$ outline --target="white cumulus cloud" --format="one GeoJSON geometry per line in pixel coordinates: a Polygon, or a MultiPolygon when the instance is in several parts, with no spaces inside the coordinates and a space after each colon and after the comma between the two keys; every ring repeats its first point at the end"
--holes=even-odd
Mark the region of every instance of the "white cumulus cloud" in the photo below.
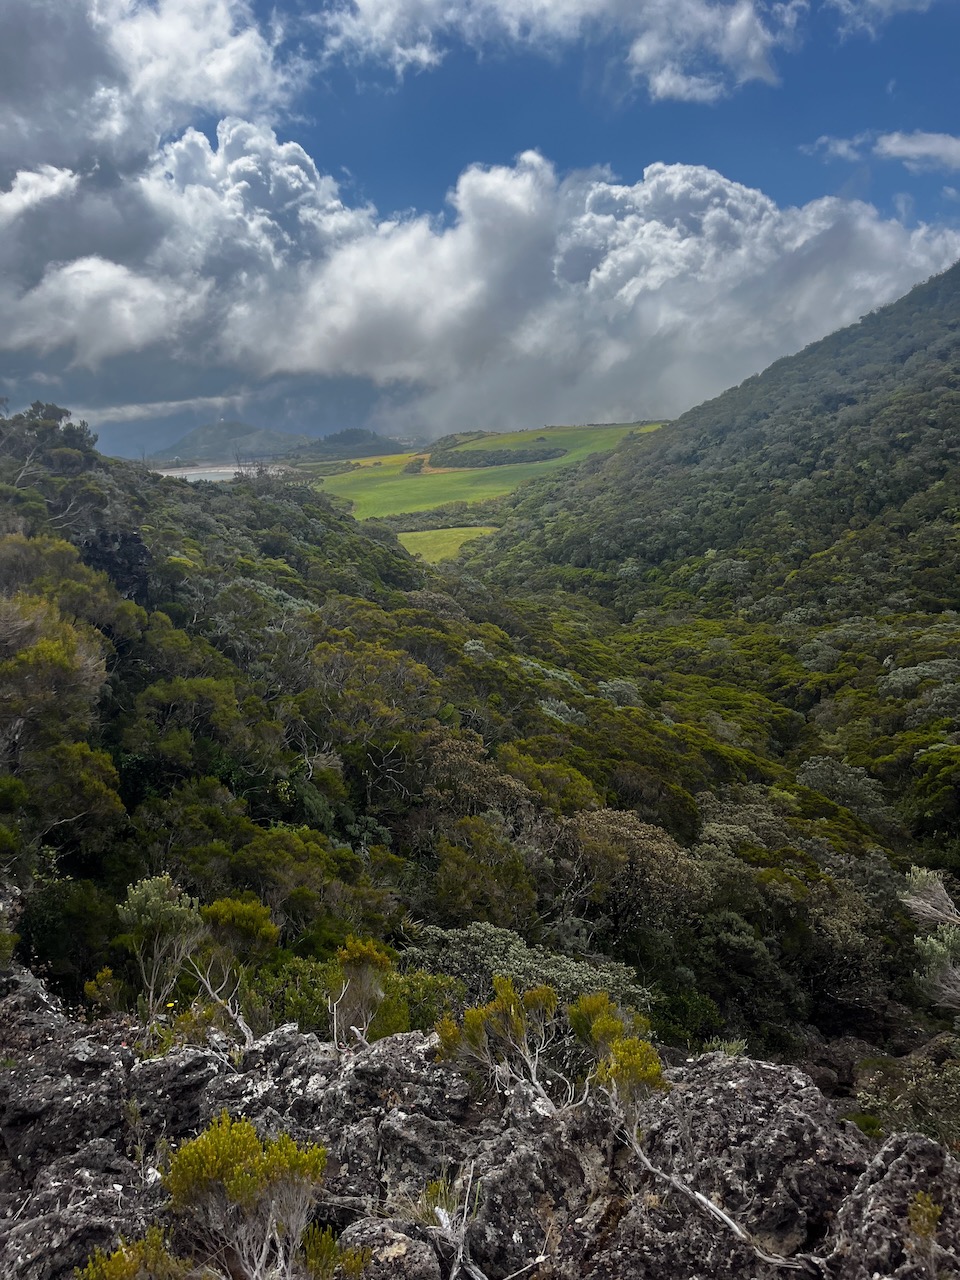
{"type": "MultiPolygon", "coordinates": [[[[125,421],[226,403],[237,413],[258,396],[266,419],[272,395],[308,405],[349,388],[352,421],[441,432],[462,424],[489,427],[672,414],[902,292],[960,255],[960,232],[944,226],[905,226],[857,200],[825,199],[790,208],[703,166],[656,163],[622,181],[604,169],[561,175],[541,152],[527,151],[509,165],[469,165],[457,176],[444,209],[394,214],[352,202],[302,145],[277,137],[276,118],[301,71],[279,27],[264,25],[243,0],[16,0],[0,7],[0,374],[11,389],[26,376],[60,380],[66,398],[107,405],[106,418],[125,421]]],[[[804,4],[730,0],[359,0],[324,10],[329,53],[428,64],[455,38],[481,45],[500,40],[544,48],[576,39],[613,38],[653,95],[709,101],[740,81],[773,78],[772,53],[794,28],[804,4]]],[[[956,140],[945,134],[872,134],[830,147],[895,155],[911,165],[946,164],[956,140]]]]}
{"type": "Polygon", "coordinates": [[[654,163],[637,183],[620,183],[604,170],[560,177],[541,154],[528,151],[511,166],[471,166],[459,176],[444,219],[421,214],[391,219],[344,203],[336,185],[297,144],[280,142],[267,127],[231,119],[221,125],[216,146],[192,130],[167,147],[138,187],[145,220],[158,228],[139,265],[113,266],[98,260],[56,267],[23,300],[12,329],[17,344],[74,344],[74,360],[84,362],[151,345],[237,378],[363,379],[384,389],[381,415],[441,431],[454,421],[494,426],[556,418],[570,420],[672,413],[897,295],[960,255],[960,232],[923,226],[910,230],[864,203],[831,198],[790,209],[705,167],[654,163]]]}
{"type": "Polygon", "coordinates": [[[220,125],[216,146],[192,129],[166,147],[136,185],[138,221],[153,231],[130,245],[127,262],[93,255],[49,264],[38,283],[4,299],[0,347],[62,353],[75,366],[97,366],[124,353],[179,367],[183,400],[230,394],[234,386],[293,377],[315,386],[336,378],[358,379],[381,388],[380,420],[442,431],[455,422],[487,426],[671,414],[906,290],[960,255],[960,232],[884,220],[871,205],[832,198],[784,209],[762,193],[700,166],[653,164],[636,183],[621,183],[603,170],[561,177],[541,154],[528,151],[509,166],[469,166],[450,193],[448,215],[385,218],[369,207],[351,207],[300,146],[280,141],[268,127],[231,118],[220,125]],[[210,369],[218,370],[222,385],[210,388],[210,369]]]}
{"type": "Polygon", "coordinates": [[[296,68],[277,60],[277,47],[282,30],[266,30],[257,23],[246,0],[89,0],[92,19],[125,75],[127,91],[152,118],[172,124],[182,123],[183,114],[199,110],[222,114],[274,108],[285,101],[295,79],[296,68]]]}
{"type": "Polygon", "coordinates": [[[867,131],[850,138],[822,136],[814,143],[801,149],[810,154],[821,154],[825,159],[859,162],[872,155],[880,159],[900,160],[911,172],[934,171],[950,171],[960,169],[960,137],[945,133],[918,131],[898,131],[880,134],[874,131],[867,131]]]}
{"type": "Polygon", "coordinates": [[[50,165],[41,165],[38,169],[18,171],[9,191],[0,191],[0,230],[4,230],[27,211],[41,202],[71,193],[77,188],[78,176],[68,169],[60,169],[50,165]]]}
{"type": "Polygon", "coordinates": [[[776,81],[771,55],[776,46],[791,41],[798,18],[807,8],[805,0],[768,4],[761,0],[463,0],[453,5],[448,0],[349,0],[321,8],[317,19],[324,32],[328,56],[381,59],[400,71],[437,65],[450,42],[457,40],[479,47],[506,43],[544,51],[576,41],[613,39],[626,46],[626,63],[654,97],[709,102],[748,80],[776,81]]]}
{"type": "Polygon", "coordinates": [[[82,169],[108,164],[126,168],[152,151],[161,137],[190,123],[198,112],[271,114],[285,104],[300,81],[302,68],[297,58],[284,52],[282,26],[263,27],[245,0],[8,0],[0,6],[0,165],[31,166],[39,155],[48,163],[82,169]]]}
{"type": "Polygon", "coordinates": [[[65,346],[71,349],[74,364],[95,368],[106,359],[170,339],[202,301],[202,294],[191,294],[182,284],[167,280],[155,280],[116,263],[93,257],[51,267],[40,283],[20,297],[3,299],[0,344],[11,350],[30,348],[42,354],[65,346]]]}
{"type": "Polygon", "coordinates": [[[900,159],[911,171],[928,170],[960,170],[960,137],[944,133],[915,131],[911,132],[896,132],[880,135],[874,144],[874,153],[883,158],[900,159]]]}

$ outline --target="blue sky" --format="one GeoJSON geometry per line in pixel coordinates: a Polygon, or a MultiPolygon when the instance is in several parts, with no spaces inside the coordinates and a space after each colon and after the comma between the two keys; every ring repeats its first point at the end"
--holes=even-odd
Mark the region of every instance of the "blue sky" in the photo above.
{"type": "Polygon", "coordinates": [[[82,411],[110,448],[136,454],[220,415],[310,433],[357,425],[423,433],[672,415],[900,293],[960,257],[960,122],[957,107],[958,0],[345,0],[252,5],[234,0],[6,0],[0,23],[0,384],[14,406],[43,397],[82,411]]]}
{"type": "Polygon", "coordinates": [[[821,136],[855,137],[865,132],[960,132],[960,3],[934,3],[926,13],[898,13],[875,29],[846,32],[821,7],[806,16],[806,36],[773,58],[780,83],[749,82],[708,106],[671,100],[656,101],[625,75],[613,41],[589,48],[579,43],[545,56],[523,49],[477,50],[454,44],[435,71],[408,76],[400,86],[389,69],[331,67],[322,90],[311,98],[295,134],[329,171],[349,170],[358,194],[385,208],[441,208],[445,192],[466,163],[505,164],[526,148],[538,148],[563,171],[606,164],[628,182],[637,179],[646,165],[656,161],[709,165],[737,181],[761,188],[780,204],[801,203],[825,194],[857,195],[893,212],[893,196],[906,191],[915,197],[917,217],[948,218],[957,214],[943,198],[944,174],[906,175],[900,165],[872,161],[824,166],[822,155],[805,152],[821,136]]]}

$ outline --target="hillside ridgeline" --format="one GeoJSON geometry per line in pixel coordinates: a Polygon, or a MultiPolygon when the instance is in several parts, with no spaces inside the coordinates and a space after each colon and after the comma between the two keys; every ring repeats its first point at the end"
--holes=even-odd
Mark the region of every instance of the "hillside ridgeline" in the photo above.
{"type": "MultiPolygon", "coordinates": [[[[894,1135],[917,1131],[948,1148],[959,1143],[960,1047],[951,1025],[960,931],[949,897],[960,865],[960,628],[954,575],[958,284],[956,270],[665,429],[503,501],[504,527],[440,571],[411,558],[382,522],[358,522],[300,478],[260,473],[195,486],[99,455],[88,427],[45,403],[0,421],[0,967],[14,954],[92,1016],[120,1019],[143,1063],[173,1051],[188,1063],[231,1060],[288,1022],[342,1051],[440,1027],[468,1039],[501,980],[515,982],[526,1018],[550,1003],[558,1017],[588,996],[609,1010],[583,1032],[602,1051],[592,1067],[572,1048],[567,1077],[610,1084],[632,1053],[636,1071],[716,1048],[802,1064],[862,1134],[831,1129],[828,1143],[853,1143],[847,1171],[828,1197],[838,1224],[786,1213],[774,1251],[821,1255],[867,1219],[844,1198],[930,1156],[929,1207],[898,1198],[853,1269],[821,1275],[902,1274],[955,1212],[942,1157],[894,1135]]],[[[558,1277],[628,1233],[631,1257],[672,1220],[676,1204],[644,1184],[642,1210],[631,1175],[589,1247],[555,1263],[558,1277]]],[[[754,1063],[742,1078],[769,1079],[769,1107],[789,1077],[754,1063]]],[[[530,1263],[525,1241],[522,1258],[485,1259],[490,1280],[530,1263]]],[[[721,1170],[707,1195],[754,1201],[721,1170]]],[[[29,1041],[9,1044],[8,1070],[31,1070],[29,1041]]],[[[743,1260],[727,1253],[708,1276],[744,1275],[743,1260]]],[[[0,1128],[12,1163],[19,1111],[0,1128]]],[[[760,1099],[736,1141],[766,1124],[760,1099]]],[[[492,1221],[514,1212],[497,1193],[484,1211],[492,1221]]],[[[712,1097],[712,1062],[689,1078],[712,1097]]],[[[20,1217],[40,1183],[12,1191],[20,1217]]],[[[697,1269],[681,1239],[676,1275],[697,1269]]],[[[397,1121],[397,1144],[423,1126],[397,1121]]],[[[625,1147],[643,1164],[635,1128],[625,1147]]],[[[621,1274],[612,1255],[596,1274],[621,1274]]]]}
{"type": "Polygon", "coordinates": [[[840,618],[854,613],[901,612],[911,607],[936,613],[960,605],[955,516],[960,500],[960,264],[910,294],[691,411],[655,435],[628,439],[608,458],[587,462],[560,486],[541,481],[502,503],[513,515],[485,561],[499,582],[579,590],[616,605],[624,616],[649,603],[742,614],[768,620],[807,606],[816,617],[840,618]]]}

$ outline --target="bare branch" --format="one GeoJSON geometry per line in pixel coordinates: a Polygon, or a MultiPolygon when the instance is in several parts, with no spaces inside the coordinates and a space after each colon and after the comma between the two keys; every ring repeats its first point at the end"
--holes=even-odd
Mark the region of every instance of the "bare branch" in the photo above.
{"type": "Polygon", "coordinates": [[[933,999],[943,1008],[953,1012],[960,1012],[960,968],[953,964],[947,964],[927,977],[927,987],[933,999]]]}
{"type": "Polygon", "coordinates": [[[908,890],[901,896],[901,900],[917,921],[928,926],[950,925],[960,927],[960,914],[945,887],[940,875],[930,870],[913,867],[908,880],[908,890]]]}
{"type": "Polygon", "coordinates": [[[188,959],[188,966],[203,990],[216,1006],[225,1012],[242,1036],[245,1048],[250,1048],[255,1041],[255,1036],[243,1013],[240,995],[242,987],[242,975],[235,973],[230,965],[218,953],[209,956],[202,967],[192,955],[188,959]]]}

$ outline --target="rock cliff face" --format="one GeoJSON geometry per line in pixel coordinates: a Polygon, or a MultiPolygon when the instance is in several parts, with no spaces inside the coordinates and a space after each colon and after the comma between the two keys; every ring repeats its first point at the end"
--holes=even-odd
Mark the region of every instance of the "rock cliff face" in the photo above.
{"type": "Polygon", "coordinates": [[[342,1243],[371,1249],[370,1280],[446,1280],[452,1273],[501,1280],[519,1273],[537,1280],[772,1280],[790,1270],[830,1280],[931,1280],[960,1274],[960,1166],[946,1150],[919,1135],[896,1135],[880,1146],[835,1117],[828,1102],[800,1070],[711,1053],[671,1069],[672,1091],[649,1102],[642,1124],[646,1160],[722,1207],[754,1240],[748,1244],[649,1169],[617,1136],[602,1097],[553,1115],[522,1085],[501,1096],[476,1097],[461,1074],[435,1062],[434,1038],[411,1032],[345,1054],[287,1026],[258,1041],[237,1063],[215,1048],[180,1048],[161,1058],[141,1060],[125,1045],[122,1024],[87,1026],[72,1020],[34,977],[22,972],[0,982],[0,1276],[10,1280],[68,1280],[94,1249],[137,1236],[165,1214],[165,1195],[155,1163],[157,1144],[188,1139],[223,1109],[249,1117],[266,1136],[283,1131],[329,1148],[322,1214],[343,1233],[342,1243]],[[919,1191],[942,1207],[934,1237],[915,1232],[910,1218],[919,1191]],[[427,1182],[441,1177],[449,1181],[446,1216],[428,1208],[421,1194],[427,1182]]]}

